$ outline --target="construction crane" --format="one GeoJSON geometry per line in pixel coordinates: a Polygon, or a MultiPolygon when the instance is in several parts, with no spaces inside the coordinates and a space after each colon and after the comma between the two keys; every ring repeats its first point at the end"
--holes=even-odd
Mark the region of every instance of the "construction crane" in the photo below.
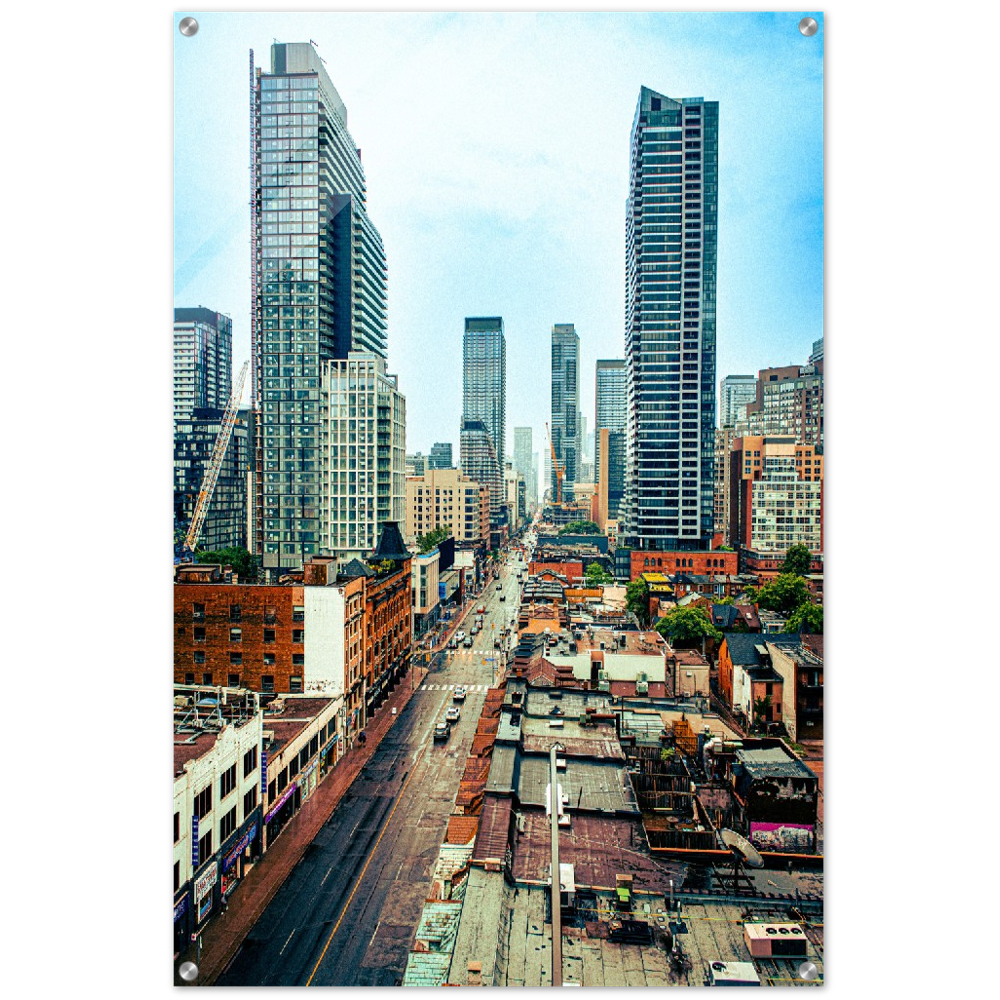
{"type": "Polygon", "coordinates": [[[565,466],[560,466],[557,459],[554,444],[549,427],[548,422],[545,423],[546,429],[550,444],[551,458],[552,464],[556,474],[557,488],[556,506],[562,506],[562,480],[565,473],[565,466]]]}
{"type": "Polygon", "coordinates": [[[236,420],[237,411],[242,397],[243,389],[250,362],[247,360],[243,365],[224,414],[220,431],[216,439],[208,466],[206,470],[196,502],[184,545],[185,550],[193,555],[203,526],[236,420]]]}

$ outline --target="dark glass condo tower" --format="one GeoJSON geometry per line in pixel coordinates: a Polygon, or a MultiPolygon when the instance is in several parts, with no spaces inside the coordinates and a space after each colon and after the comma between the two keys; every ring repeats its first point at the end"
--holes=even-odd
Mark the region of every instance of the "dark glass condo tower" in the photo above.
{"type": "Polygon", "coordinates": [[[630,183],[626,224],[626,303],[625,348],[627,399],[625,547],[643,550],[708,549],[713,535],[713,458],[715,417],[717,209],[718,191],[718,103],[696,98],[673,99],[642,87],[631,133],[630,183]]]}

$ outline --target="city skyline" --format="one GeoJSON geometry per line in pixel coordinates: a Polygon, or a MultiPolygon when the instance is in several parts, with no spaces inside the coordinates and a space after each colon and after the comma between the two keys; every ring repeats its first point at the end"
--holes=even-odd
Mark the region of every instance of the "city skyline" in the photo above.
{"type": "Polygon", "coordinates": [[[290,42],[312,38],[346,106],[371,189],[369,204],[384,241],[389,274],[388,351],[408,399],[407,451],[427,452],[434,441],[458,443],[461,411],[458,349],[465,315],[504,315],[510,341],[512,401],[506,429],[529,424],[541,438],[546,420],[549,358],[541,343],[555,321],[572,316],[581,339],[581,413],[592,427],[593,371],[596,358],[622,356],[623,343],[621,215],[628,189],[627,133],[639,86],[667,93],[708,93],[728,109],[720,131],[720,227],[728,234],[719,246],[718,376],[805,360],[822,329],[822,37],[801,37],[794,14],[753,15],[727,15],[276,15],[204,14],[198,36],[176,47],[176,105],[175,171],[186,201],[175,217],[175,305],[206,305],[233,317],[234,363],[249,355],[249,241],[246,74],[250,47],[263,54],[274,37],[290,42]],[[510,64],[507,85],[499,91],[456,94],[448,75],[462,71],[465,50],[510,64]],[[422,73],[408,79],[405,125],[399,123],[397,86],[418,59],[422,73]],[[583,83],[569,70],[582,52],[603,67],[583,83]],[[207,163],[196,138],[214,129],[217,155],[207,163]],[[571,96],[589,108],[586,116],[559,113],[571,96]],[[722,66],[710,58],[713,45],[728,52],[722,66]],[[790,22],[787,38],[773,28],[780,18],[790,22]],[[552,100],[531,100],[540,91],[552,100]]]}

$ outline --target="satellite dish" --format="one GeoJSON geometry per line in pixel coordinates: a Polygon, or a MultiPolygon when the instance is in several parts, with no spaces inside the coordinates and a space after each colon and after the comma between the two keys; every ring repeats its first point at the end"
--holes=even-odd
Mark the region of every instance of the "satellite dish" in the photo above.
{"type": "Polygon", "coordinates": [[[762,868],[764,864],[763,858],[748,840],[736,832],[730,829],[723,829],[719,832],[725,846],[735,853],[739,854],[744,862],[752,868],[762,868]]]}

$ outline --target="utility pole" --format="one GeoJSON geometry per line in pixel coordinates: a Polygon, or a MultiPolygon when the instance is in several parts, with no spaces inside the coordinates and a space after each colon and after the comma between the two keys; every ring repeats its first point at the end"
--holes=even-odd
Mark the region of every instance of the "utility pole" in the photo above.
{"type": "Polygon", "coordinates": [[[552,986],[562,986],[561,914],[561,883],[559,861],[558,821],[561,798],[557,778],[557,751],[563,749],[557,744],[553,744],[550,749],[550,805],[551,827],[551,869],[552,951],[552,986]]]}

